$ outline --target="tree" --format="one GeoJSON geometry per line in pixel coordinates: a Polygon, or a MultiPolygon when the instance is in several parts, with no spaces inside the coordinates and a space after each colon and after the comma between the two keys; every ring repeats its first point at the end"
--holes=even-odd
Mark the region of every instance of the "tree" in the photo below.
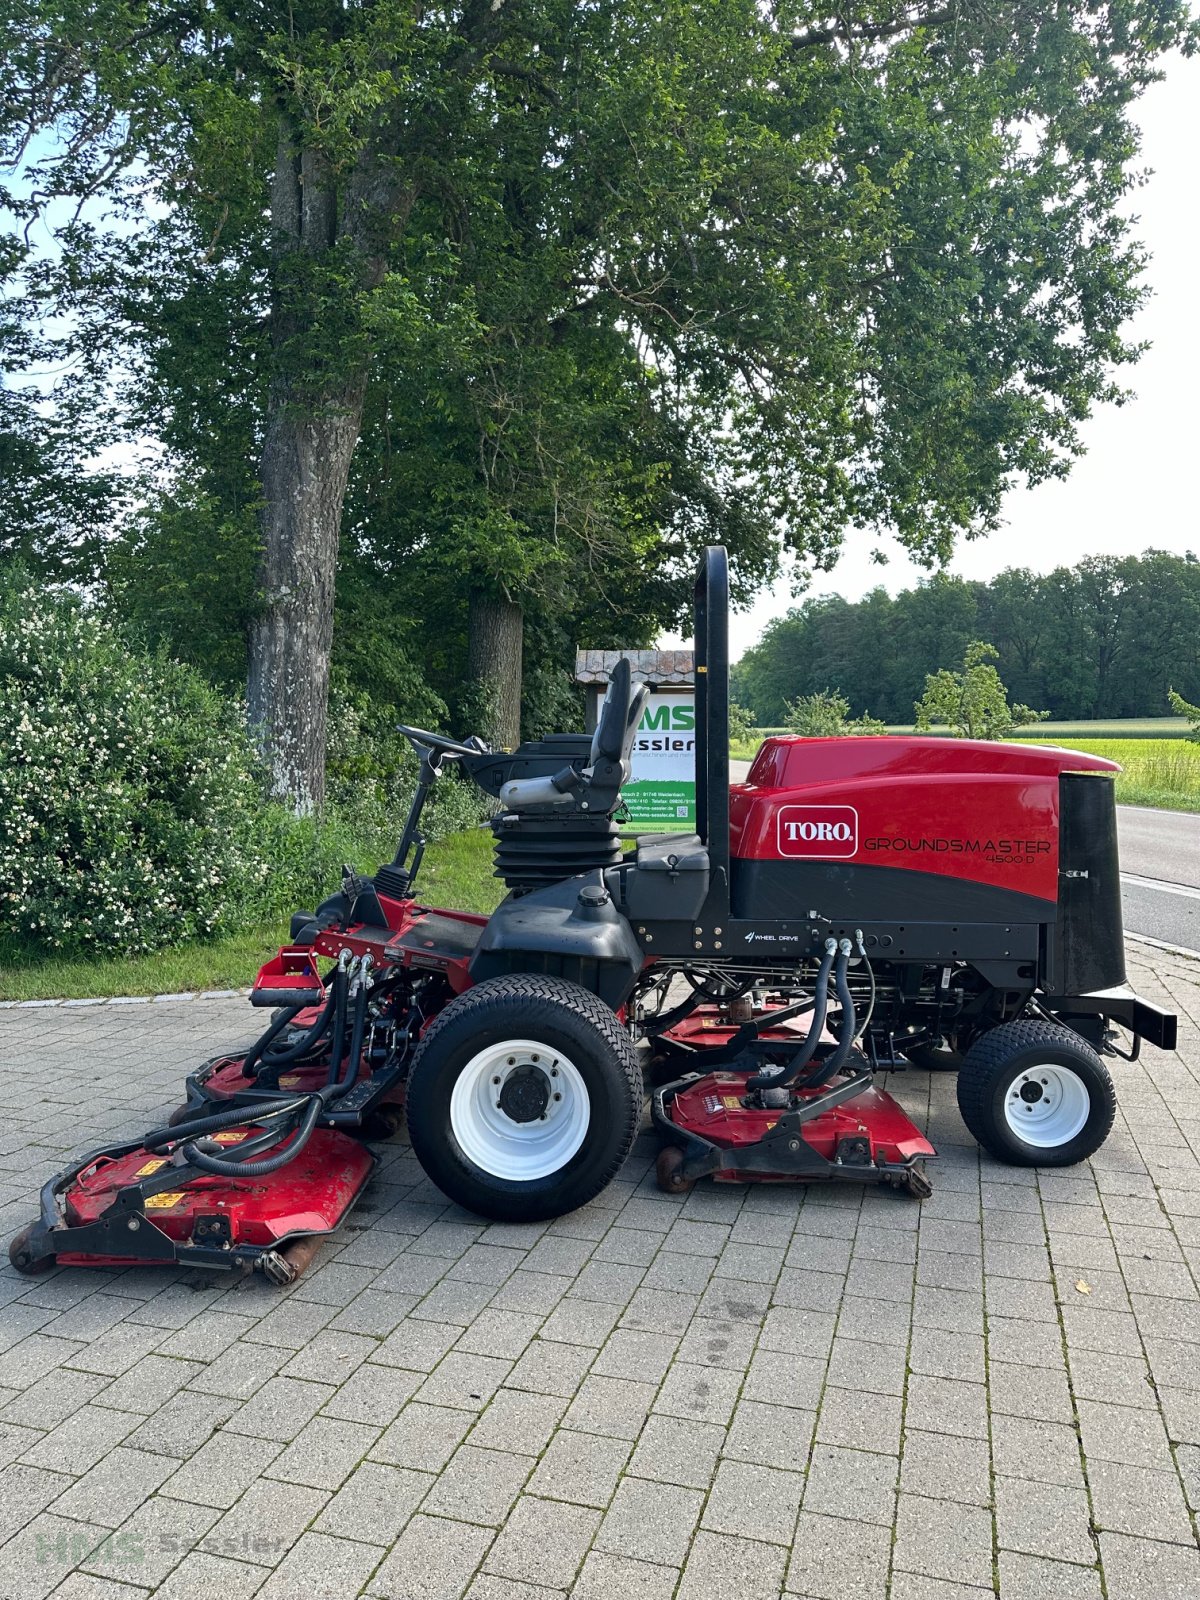
{"type": "Polygon", "coordinates": [[[800,698],[788,705],[786,724],[791,733],[813,737],[836,737],[854,735],[884,736],[888,729],[883,722],[865,713],[856,719],[849,719],[850,703],[839,691],[826,689],[800,698]]]}
{"type": "MultiPolygon", "coordinates": [[[[1077,426],[1096,402],[1119,397],[1112,369],[1136,356],[1119,331],[1138,301],[1139,253],[1120,210],[1137,144],[1128,108],[1188,29],[1180,0],[977,7],[963,3],[775,9],[747,0],[674,0],[581,8],[565,0],[468,0],[436,11],[395,2],[351,9],[330,0],[182,8],[170,0],[50,0],[10,9],[4,24],[0,141],[31,169],[27,194],[59,199],[107,195],[142,210],[107,235],[62,227],[44,306],[113,305],[82,332],[137,345],[175,422],[219,348],[198,325],[181,338],[173,300],[199,284],[240,338],[217,391],[228,412],[249,411],[245,446],[256,454],[260,593],[249,607],[249,696],[279,790],[301,808],[320,802],[339,537],[369,396],[394,322],[450,311],[465,340],[448,386],[471,399],[485,514],[463,519],[452,552],[498,647],[477,652],[482,680],[515,679],[516,615],[550,575],[565,587],[586,564],[590,524],[559,525],[551,486],[568,480],[543,454],[529,454],[540,495],[492,479],[492,453],[507,433],[537,443],[552,395],[546,375],[605,349],[621,355],[658,436],[686,432],[696,447],[659,457],[681,497],[646,545],[635,513],[619,516],[600,548],[681,571],[698,526],[752,525],[754,555],[767,528],[819,565],[831,564],[847,527],[890,525],[912,551],[944,558],[958,535],[994,528],[1006,484],[1064,472],[1079,448],[1077,426]]],[[[612,389],[589,374],[567,399],[612,389]]]]}
{"type": "Polygon", "coordinates": [[[1176,715],[1186,718],[1189,723],[1188,739],[1200,743],[1200,707],[1187,701],[1172,688],[1168,693],[1168,701],[1176,715]]]}
{"type": "Polygon", "coordinates": [[[915,706],[917,731],[927,731],[935,724],[947,724],[956,737],[993,740],[1006,740],[1015,729],[1045,719],[1049,713],[1020,704],[1009,705],[1006,690],[993,661],[999,659],[999,652],[989,643],[974,641],[967,648],[961,673],[943,669],[926,677],[924,696],[915,706]]]}

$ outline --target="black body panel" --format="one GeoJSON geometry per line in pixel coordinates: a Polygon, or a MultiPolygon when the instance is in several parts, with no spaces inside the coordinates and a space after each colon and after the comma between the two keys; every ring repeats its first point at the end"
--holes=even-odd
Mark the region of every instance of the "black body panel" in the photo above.
{"type": "Polygon", "coordinates": [[[512,972],[533,972],[562,977],[594,992],[615,1010],[626,1002],[645,959],[630,924],[615,907],[598,871],[519,895],[511,895],[496,909],[483,931],[468,969],[474,982],[512,972]]]}
{"type": "Polygon", "coordinates": [[[1080,994],[1115,988],[1125,983],[1124,946],[1114,782],[1105,775],[1065,772],[1060,779],[1059,923],[1051,946],[1053,965],[1046,986],[1052,994],[1080,994]]]}

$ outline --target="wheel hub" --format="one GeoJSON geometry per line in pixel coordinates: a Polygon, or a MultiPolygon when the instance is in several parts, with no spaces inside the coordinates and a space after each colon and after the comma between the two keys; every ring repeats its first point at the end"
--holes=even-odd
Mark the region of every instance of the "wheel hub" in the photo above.
{"type": "Polygon", "coordinates": [[[524,1066],[511,1072],[502,1084],[498,1099],[499,1108],[515,1123],[528,1123],[544,1118],[551,1099],[551,1089],[549,1079],[538,1067],[524,1066]]]}
{"type": "Polygon", "coordinates": [[[562,1170],[582,1147],[591,1119],[591,1101],[582,1075],[570,1057],[544,1043],[527,1039],[509,1039],[484,1047],[464,1065],[451,1092],[450,1119],[452,1133],[465,1157],[490,1176],[516,1182],[537,1180],[562,1170]]]}
{"type": "Polygon", "coordinates": [[[1076,1137],[1087,1123],[1091,1105],[1090,1095],[1084,1081],[1075,1071],[1061,1063],[1047,1063],[1018,1072],[1011,1081],[1005,1094],[1004,1115],[1009,1128],[1025,1143],[1041,1149],[1060,1147],[1076,1137]]]}

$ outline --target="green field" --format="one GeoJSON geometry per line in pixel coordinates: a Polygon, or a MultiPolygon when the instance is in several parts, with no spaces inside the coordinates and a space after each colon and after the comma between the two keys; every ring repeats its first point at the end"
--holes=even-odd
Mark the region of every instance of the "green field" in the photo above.
{"type": "MultiPolygon", "coordinates": [[[[1018,742],[1064,746],[1117,761],[1123,769],[1116,781],[1117,802],[1123,804],[1200,812],[1200,745],[1186,739],[1187,725],[1182,718],[1151,718],[1096,722],[1045,722],[1013,735],[1018,742]]],[[[731,743],[731,758],[751,760],[763,737],[787,730],[767,729],[752,742],[731,743]]],[[[890,727],[890,733],[913,733],[912,727],[890,727]]]]}

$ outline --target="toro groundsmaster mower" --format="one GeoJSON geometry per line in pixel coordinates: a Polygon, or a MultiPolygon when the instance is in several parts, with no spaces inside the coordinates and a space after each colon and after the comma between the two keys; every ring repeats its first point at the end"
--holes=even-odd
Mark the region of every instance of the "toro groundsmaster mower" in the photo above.
{"type": "Polygon", "coordinates": [[[1112,763],[1061,749],[928,738],[766,739],[744,783],[729,784],[726,553],[713,546],[695,582],[697,833],[641,837],[627,854],[616,816],[648,687],[634,685],[627,659],[613,672],[594,735],[552,735],[505,753],[406,727],[422,767],[396,858],[367,879],[347,869],[338,894],[292,920],[291,943],[263,967],[250,1000],[275,1014],[247,1055],[217,1057],[188,1079],[186,1104],[138,1142],[86,1155],[43,1189],[40,1218],[14,1240],[9,1255],[22,1272],[75,1263],[175,1262],[259,1270],[278,1283],[294,1278],[364,1190],[376,1160],[367,1143],[407,1125],[414,1152],[447,1196],[484,1217],[521,1221],[560,1215],[591,1200],[619,1171],[643,1119],[648,1078],[661,1187],[680,1193],[700,1179],[874,1181],[924,1196],[931,1146],[874,1076],[911,1065],[957,1068],[959,1105],[970,1132],[999,1160],[1033,1166],[1078,1163],[1102,1145],[1115,1115],[1114,1087],[1104,1061],[1119,1035],[1173,1049],[1176,1020],[1125,988],[1112,763]],[[440,770],[454,761],[494,800],[495,870],[510,892],[490,918],[425,907],[417,897],[423,804],[440,770]]]}

